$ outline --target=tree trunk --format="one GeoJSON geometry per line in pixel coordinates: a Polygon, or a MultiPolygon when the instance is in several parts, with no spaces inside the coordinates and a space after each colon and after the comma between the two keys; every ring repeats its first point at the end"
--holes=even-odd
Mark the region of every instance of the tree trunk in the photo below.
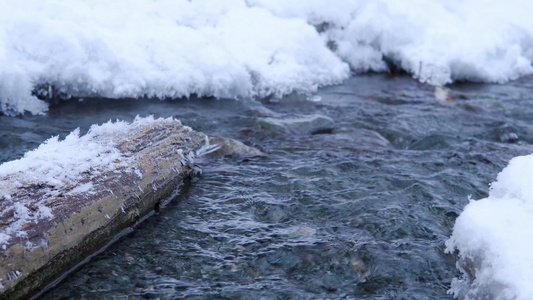
{"type": "Polygon", "coordinates": [[[4,198],[0,198],[0,270],[0,299],[24,299],[35,295],[58,280],[65,273],[74,268],[155,209],[159,209],[159,204],[172,196],[182,182],[193,174],[193,158],[209,145],[205,135],[183,126],[179,121],[170,118],[130,124],[128,128],[112,137],[106,136],[94,137],[110,139],[126,163],[115,168],[102,170],[98,169],[85,172],[79,181],[74,184],[54,186],[43,184],[21,184],[14,181],[17,176],[26,174],[11,175],[0,179],[3,184],[11,187],[4,198]],[[32,222],[26,222],[17,212],[16,206],[22,204],[30,214],[37,214],[43,210],[51,213],[43,217],[33,217],[32,222]]]}

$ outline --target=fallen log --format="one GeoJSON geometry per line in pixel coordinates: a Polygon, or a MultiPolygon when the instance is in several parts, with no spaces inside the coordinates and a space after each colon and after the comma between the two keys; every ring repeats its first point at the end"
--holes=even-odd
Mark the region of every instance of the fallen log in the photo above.
{"type": "Polygon", "coordinates": [[[171,118],[154,120],[154,118],[138,118],[132,123],[119,122],[93,126],[86,135],[80,137],[77,130],[61,141],[56,137],[42,144],[38,149],[28,153],[21,159],[0,165],[0,299],[24,299],[38,293],[92,254],[106,245],[115,237],[158,207],[163,199],[170,197],[179,185],[194,173],[193,159],[212,149],[204,133],[194,131],[171,118]]]}

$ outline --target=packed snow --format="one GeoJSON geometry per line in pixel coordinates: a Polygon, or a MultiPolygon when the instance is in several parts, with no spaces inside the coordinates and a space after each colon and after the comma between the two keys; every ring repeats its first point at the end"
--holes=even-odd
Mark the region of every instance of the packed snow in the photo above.
{"type": "Polygon", "coordinates": [[[271,0],[197,0],[156,0],[114,1],[77,0],[68,1],[5,0],[0,11],[0,99],[1,111],[8,114],[18,114],[27,111],[35,114],[46,112],[47,104],[33,96],[32,92],[43,97],[98,96],[113,98],[126,97],[178,97],[192,95],[223,97],[277,97],[294,92],[312,94],[318,87],[339,83],[350,75],[350,69],[356,72],[386,71],[389,63],[395,64],[423,82],[440,85],[459,80],[502,82],[532,73],[533,45],[533,2],[518,0],[501,1],[467,0],[400,1],[396,0],[333,0],[329,1],[271,0]]]}
{"type": "Polygon", "coordinates": [[[8,243],[12,234],[19,234],[22,226],[27,223],[53,217],[53,211],[43,203],[50,197],[43,197],[38,204],[38,210],[30,212],[24,200],[18,199],[12,196],[20,187],[37,186],[44,191],[46,196],[56,196],[64,192],[61,188],[65,186],[75,186],[75,188],[67,192],[67,194],[91,193],[94,187],[91,183],[79,184],[83,178],[92,178],[108,171],[112,171],[122,166],[125,172],[136,172],[128,166],[129,155],[116,148],[116,143],[126,135],[156,123],[169,121],[178,122],[172,119],[155,119],[151,117],[142,118],[138,117],[130,124],[124,121],[110,122],[100,125],[93,125],[85,135],[81,136],[79,129],[74,130],[65,139],[61,140],[56,136],[49,139],[43,143],[36,149],[27,153],[20,159],[0,164],[0,200],[10,205],[2,205],[3,209],[0,213],[2,215],[14,208],[14,213],[17,220],[7,226],[0,227],[0,245],[8,243]]]}
{"type": "Polygon", "coordinates": [[[498,176],[497,181],[492,184],[488,198],[477,201],[471,201],[457,219],[455,225],[452,236],[446,243],[448,252],[458,251],[459,258],[458,267],[463,272],[463,278],[453,280],[451,291],[457,296],[468,299],[533,299],[533,229],[533,177],[531,176],[533,168],[533,155],[513,158],[509,164],[498,176]]]}

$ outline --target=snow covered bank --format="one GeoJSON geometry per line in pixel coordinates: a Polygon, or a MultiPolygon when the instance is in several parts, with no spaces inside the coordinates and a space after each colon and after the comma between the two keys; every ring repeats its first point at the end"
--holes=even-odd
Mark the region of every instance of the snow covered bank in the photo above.
{"type": "Polygon", "coordinates": [[[327,49],[317,32],[303,20],[277,18],[265,9],[248,7],[244,1],[189,1],[183,0],[153,1],[149,0],[104,2],[100,1],[8,1],[3,2],[0,13],[0,97],[3,111],[21,112],[26,110],[37,114],[47,106],[30,96],[31,88],[48,82],[65,93],[80,96],[100,95],[106,97],[179,97],[194,94],[221,97],[241,97],[275,95],[280,96],[294,91],[311,92],[324,85],[338,83],[349,75],[347,66],[327,49]]]}
{"type": "Polygon", "coordinates": [[[384,57],[422,81],[438,85],[442,85],[457,80],[467,80],[493,82],[503,82],[533,72],[531,64],[533,57],[533,22],[529,13],[533,8],[533,2],[514,0],[504,2],[479,0],[434,0],[430,1],[416,0],[401,1],[393,0],[367,1],[307,1],[303,3],[297,0],[283,1],[261,0],[248,1],[267,8],[279,17],[297,17],[302,18],[313,24],[323,24],[323,36],[327,37],[333,50],[356,71],[383,71],[387,69],[384,57]]]}
{"type": "Polygon", "coordinates": [[[0,106],[4,113],[45,112],[47,105],[31,95],[31,91],[40,86],[39,94],[48,98],[53,91],[75,96],[134,97],[178,97],[193,94],[221,97],[279,96],[293,92],[311,93],[321,86],[339,83],[349,76],[349,67],[358,72],[387,70],[386,60],[399,66],[424,82],[443,84],[462,79],[495,82],[501,82],[533,72],[533,20],[528,16],[533,9],[533,2],[514,0],[504,2],[476,0],[454,1],[337,0],[331,1],[231,0],[227,1],[205,0],[194,1],[178,0],[119,0],[110,2],[73,0],[68,1],[6,0],[0,11],[0,106]],[[47,89],[52,84],[57,90],[47,89]]]}
{"type": "Polygon", "coordinates": [[[513,158],[509,164],[498,176],[497,181],[492,184],[489,197],[478,201],[470,201],[456,221],[452,237],[446,243],[448,252],[459,251],[458,268],[463,272],[463,278],[454,280],[452,287],[453,293],[461,298],[474,299],[533,299],[533,239],[533,155],[513,158]]]}

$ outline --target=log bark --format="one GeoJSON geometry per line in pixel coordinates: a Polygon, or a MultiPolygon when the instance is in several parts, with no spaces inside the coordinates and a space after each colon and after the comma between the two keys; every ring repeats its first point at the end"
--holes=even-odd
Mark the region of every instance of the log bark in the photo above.
{"type": "MultiPolygon", "coordinates": [[[[135,129],[114,137],[116,147],[127,160],[128,165],[97,174],[89,174],[76,184],[57,187],[51,186],[33,185],[17,187],[10,192],[9,200],[0,198],[0,226],[14,226],[18,224],[17,214],[12,206],[16,203],[22,203],[31,212],[35,212],[38,206],[44,205],[52,211],[52,217],[40,218],[38,222],[21,223],[19,230],[24,232],[24,236],[11,231],[7,242],[0,246],[0,299],[26,299],[38,293],[81,262],[107,244],[120,233],[127,229],[156,208],[166,198],[170,197],[182,182],[193,175],[194,167],[191,161],[208,143],[206,136],[202,133],[191,130],[174,119],[159,119],[148,125],[139,126],[135,129]],[[76,192],[76,188],[88,184],[93,187],[91,192],[76,192]]],[[[0,180],[9,182],[10,178],[0,178],[0,180]]]]}

